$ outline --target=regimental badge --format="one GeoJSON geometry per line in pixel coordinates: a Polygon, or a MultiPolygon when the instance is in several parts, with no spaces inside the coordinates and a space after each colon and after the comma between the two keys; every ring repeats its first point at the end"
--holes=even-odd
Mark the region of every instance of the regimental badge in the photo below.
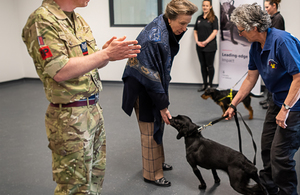
{"type": "Polygon", "coordinates": [[[53,55],[49,47],[50,46],[45,46],[39,49],[39,50],[41,54],[43,60],[47,59],[48,58],[53,56],[53,55]]]}
{"type": "Polygon", "coordinates": [[[80,45],[80,46],[82,50],[82,52],[84,56],[88,55],[88,53],[87,42],[85,41],[86,42],[82,42],[80,45]]]}
{"type": "Polygon", "coordinates": [[[268,63],[269,66],[273,69],[277,69],[277,65],[278,63],[272,59],[270,59],[268,63]]]}

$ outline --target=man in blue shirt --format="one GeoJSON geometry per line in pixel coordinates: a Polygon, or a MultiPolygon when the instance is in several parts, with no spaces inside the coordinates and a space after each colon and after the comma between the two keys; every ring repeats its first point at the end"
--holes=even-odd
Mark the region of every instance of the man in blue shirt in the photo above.
{"type": "Polygon", "coordinates": [[[270,28],[271,22],[269,15],[256,4],[247,4],[239,6],[232,14],[231,19],[237,26],[240,36],[244,36],[252,45],[250,51],[250,58],[248,68],[249,68],[247,77],[244,81],[238,93],[232,101],[231,106],[224,114],[229,116],[229,120],[233,117],[236,107],[252,89],[255,85],[260,74],[267,88],[273,95],[273,103],[271,103],[267,111],[263,128],[261,144],[261,153],[264,167],[260,172],[260,178],[270,194],[285,195],[297,195],[297,177],[295,169],[295,161],[293,158],[299,147],[300,143],[300,67],[300,41],[289,33],[274,28],[270,28]]]}

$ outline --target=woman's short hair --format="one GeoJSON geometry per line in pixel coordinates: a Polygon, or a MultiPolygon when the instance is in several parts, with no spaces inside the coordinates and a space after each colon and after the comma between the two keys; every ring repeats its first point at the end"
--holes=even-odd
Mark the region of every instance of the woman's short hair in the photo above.
{"type": "Polygon", "coordinates": [[[251,4],[245,4],[241,5],[234,10],[231,16],[231,20],[234,24],[243,28],[247,31],[249,31],[255,27],[257,27],[258,32],[263,32],[267,30],[271,25],[271,19],[269,15],[266,11],[261,9],[261,6],[256,3],[251,4]]]}
{"type": "Polygon", "coordinates": [[[165,12],[165,16],[169,19],[174,20],[176,19],[178,15],[183,14],[188,15],[192,15],[196,12],[198,11],[198,7],[194,4],[188,0],[172,0],[167,4],[165,12]]]}

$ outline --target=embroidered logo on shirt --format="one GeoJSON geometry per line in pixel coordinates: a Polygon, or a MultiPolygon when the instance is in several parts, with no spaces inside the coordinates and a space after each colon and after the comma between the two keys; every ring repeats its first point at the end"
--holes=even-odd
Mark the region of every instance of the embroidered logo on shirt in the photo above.
{"type": "Polygon", "coordinates": [[[43,60],[47,59],[48,58],[53,56],[53,55],[49,47],[50,46],[46,46],[39,49],[39,50],[41,54],[43,60]]]}
{"type": "Polygon", "coordinates": [[[272,59],[270,59],[268,65],[269,63],[269,66],[273,69],[277,69],[277,62],[272,59]]]}
{"type": "Polygon", "coordinates": [[[82,52],[84,56],[87,55],[88,55],[88,50],[86,40],[84,43],[83,41],[80,45],[80,46],[82,50],[82,52]]]}

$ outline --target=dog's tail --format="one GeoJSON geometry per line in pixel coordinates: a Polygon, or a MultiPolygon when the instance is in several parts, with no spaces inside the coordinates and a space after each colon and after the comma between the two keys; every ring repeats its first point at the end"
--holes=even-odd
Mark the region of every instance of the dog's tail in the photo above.
{"type": "Polygon", "coordinates": [[[265,96],[261,94],[259,95],[254,94],[250,92],[249,96],[250,94],[250,97],[260,98],[265,96]]]}

